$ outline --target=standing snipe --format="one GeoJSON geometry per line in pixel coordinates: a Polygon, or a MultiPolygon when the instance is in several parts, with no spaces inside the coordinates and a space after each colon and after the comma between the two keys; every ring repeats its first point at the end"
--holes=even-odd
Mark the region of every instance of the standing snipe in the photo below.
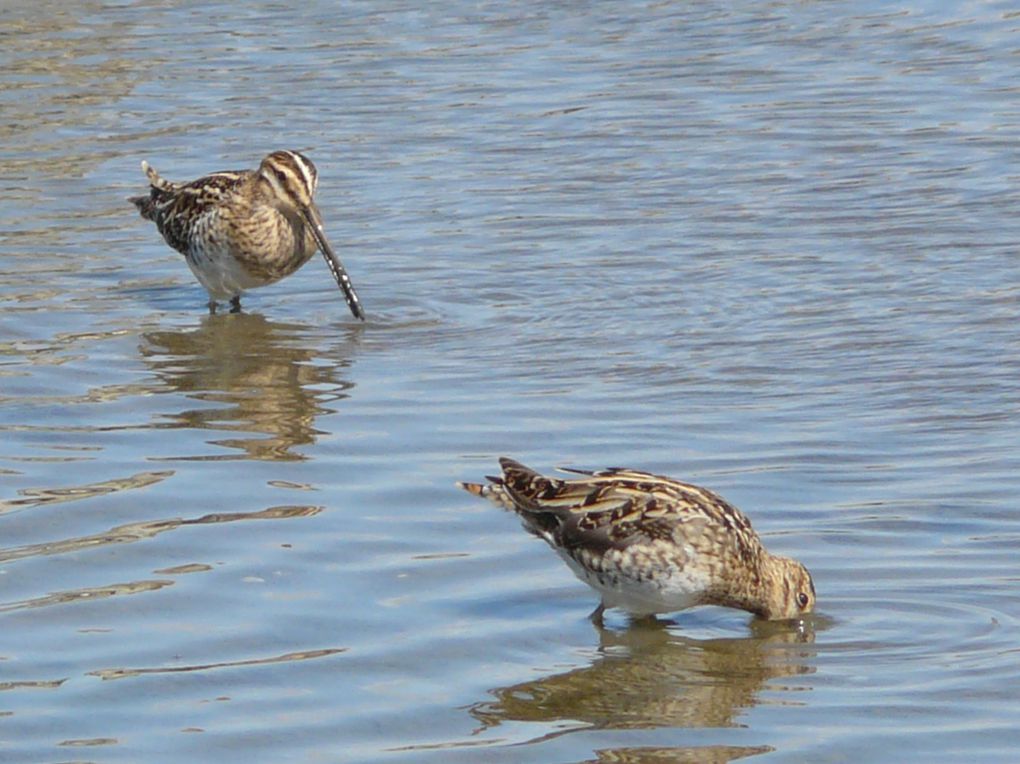
{"type": "Polygon", "coordinates": [[[145,219],[152,220],[169,245],[184,255],[193,273],[210,294],[209,310],[214,313],[217,301],[229,300],[234,311],[239,310],[242,291],[273,283],[295,272],[320,249],[354,316],[364,321],[364,312],[346,270],[325,236],[321,218],[313,199],[317,184],[317,170],[311,161],[296,151],[280,150],[265,156],[257,170],[217,172],[187,183],[166,182],[146,161],[141,162],[151,187],[149,196],[131,198],[145,219]]]}
{"type": "Polygon", "coordinates": [[[459,483],[460,487],[515,511],[527,530],[548,542],[578,577],[601,594],[601,603],[592,616],[598,621],[606,607],[620,607],[639,617],[710,604],[744,609],[766,619],[791,619],[812,611],[816,594],[811,576],[801,562],[768,553],[744,514],[711,491],[664,477],[617,467],[595,472],[567,470],[584,476],[578,479],[547,478],[510,459],[502,458],[502,477],[487,477],[491,484],[459,483]]]}

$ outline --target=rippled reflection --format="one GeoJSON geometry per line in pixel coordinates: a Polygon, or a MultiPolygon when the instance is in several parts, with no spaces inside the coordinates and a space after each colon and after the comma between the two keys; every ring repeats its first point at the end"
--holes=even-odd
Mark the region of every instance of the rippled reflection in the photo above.
{"type": "Polygon", "coordinates": [[[175,582],[168,580],[145,580],[133,582],[109,584],[104,586],[83,588],[57,592],[44,596],[10,603],[0,604],[0,612],[6,612],[23,609],[44,607],[61,604],[86,601],[90,602],[111,597],[154,591],[171,585],[175,582]]]}
{"type": "MultiPolygon", "coordinates": [[[[210,514],[191,519],[172,519],[145,521],[120,525],[100,533],[4,549],[0,547],[0,563],[31,557],[63,554],[106,545],[128,543],[155,537],[159,534],[182,526],[212,524],[246,520],[281,519],[312,516],[319,513],[322,508],[317,506],[298,505],[270,507],[260,511],[210,514]]],[[[21,603],[0,604],[0,612],[30,605],[25,603],[53,604],[58,601],[68,601],[79,598],[73,592],[25,601],[21,603]]],[[[198,568],[193,566],[183,570],[165,570],[164,573],[179,572],[197,572],[198,568]]],[[[117,590],[110,593],[131,593],[117,590]]],[[[112,588],[103,586],[103,592],[112,588]]],[[[122,587],[131,585],[114,585],[114,587],[122,587]]]]}
{"type": "Polygon", "coordinates": [[[61,741],[56,745],[67,747],[90,747],[112,745],[116,744],[120,741],[114,738],[94,738],[90,739],[72,739],[61,741]]]}
{"type": "Polygon", "coordinates": [[[347,648],[329,648],[325,649],[294,652],[265,658],[250,659],[184,666],[136,668],[117,668],[92,671],[87,673],[107,680],[150,674],[175,673],[205,671],[213,669],[260,665],[298,661],[320,658],[346,652],[347,648]]]}
{"type": "MultiPolygon", "coordinates": [[[[246,457],[267,460],[300,460],[306,457],[293,449],[314,443],[319,432],[314,425],[316,416],[334,411],[330,405],[347,397],[354,384],[340,377],[339,371],[350,364],[346,359],[316,360],[317,348],[303,339],[309,327],[272,322],[260,315],[244,313],[206,316],[198,329],[183,331],[157,331],[145,333],[140,352],[166,387],[212,405],[193,408],[167,415],[175,427],[262,434],[263,437],[218,438],[210,443],[243,451],[246,457]]],[[[201,456],[181,458],[234,458],[201,456]]]]}
{"type": "MultiPolygon", "coordinates": [[[[105,109],[131,92],[141,77],[138,67],[125,55],[123,27],[113,19],[85,13],[83,8],[63,8],[57,13],[34,14],[29,18],[10,14],[10,5],[5,10],[3,33],[5,59],[4,66],[5,76],[0,79],[0,98],[5,116],[0,128],[0,137],[18,146],[18,152],[8,152],[0,164],[6,177],[38,176],[52,169],[52,158],[44,154],[45,150],[61,151],[61,166],[64,177],[84,173],[104,157],[117,155],[117,148],[98,140],[90,152],[59,138],[59,131],[72,123],[78,131],[104,121],[105,109]],[[81,34],[82,15],[88,15],[89,34],[81,34]],[[66,41],[59,56],[53,55],[57,39],[66,41]]],[[[24,184],[19,184],[18,191],[24,194],[24,184]]]]}
{"type": "Polygon", "coordinates": [[[572,729],[635,729],[657,727],[734,727],[741,713],[757,704],[759,694],[769,680],[812,673],[814,633],[809,626],[795,630],[783,625],[752,622],[752,638],[698,640],[672,634],[663,622],[641,621],[622,631],[600,629],[598,655],[589,666],[491,691],[496,699],[474,705],[469,711],[485,730],[505,722],[570,723],[572,729]]]}
{"type": "Polygon", "coordinates": [[[54,689],[58,688],[66,682],[67,678],[57,680],[38,680],[8,681],[0,682],[0,691],[10,690],[33,689],[54,689]]]}
{"type": "Polygon", "coordinates": [[[596,758],[587,760],[580,764],[719,764],[751,756],[774,751],[772,746],[700,746],[698,747],[641,747],[608,749],[595,751],[596,758]]]}
{"type": "Polygon", "coordinates": [[[78,500],[131,489],[142,488],[159,483],[173,475],[174,471],[155,471],[138,473],[127,477],[75,486],[57,488],[25,489],[20,492],[22,498],[9,500],[0,500],[0,514],[13,510],[78,500]]]}

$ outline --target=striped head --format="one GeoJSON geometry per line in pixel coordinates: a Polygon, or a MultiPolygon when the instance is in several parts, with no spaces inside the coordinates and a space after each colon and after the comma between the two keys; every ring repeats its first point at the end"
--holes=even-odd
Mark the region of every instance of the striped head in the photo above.
{"type": "Polygon", "coordinates": [[[262,160],[258,172],[259,176],[272,191],[272,195],[279,206],[299,211],[313,205],[313,197],[317,187],[317,170],[310,160],[296,151],[280,150],[270,154],[262,160]]]}
{"type": "Polygon", "coordinates": [[[313,199],[317,186],[317,171],[313,163],[299,152],[287,150],[277,150],[263,159],[257,172],[257,177],[269,191],[272,202],[281,212],[289,217],[296,216],[308,226],[334,277],[343,294],[354,317],[364,320],[364,311],[345,268],[326,238],[320,213],[313,199]]]}
{"type": "Polygon", "coordinates": [[[793,559],[776,555],[768,555],[767,562],[763,571],[763,582],[767,593],[763,598],[762,606],[757,613],[768,620],[797,618],[813,611],[816,599],[815,587],[811,576],[804,565],[793,559]]]}

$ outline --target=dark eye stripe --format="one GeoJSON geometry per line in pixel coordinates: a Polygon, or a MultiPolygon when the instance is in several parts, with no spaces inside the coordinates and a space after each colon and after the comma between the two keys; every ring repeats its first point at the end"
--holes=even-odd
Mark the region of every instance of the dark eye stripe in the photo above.
{"type": "Polygon", "coordinates": [[[276,151],[267,158],[268,169],[274,174],[276,179],[283,187],[293,189],[302,188],[309,198],[314,194],[316,177],[317,173],[313,164],[304,157],[296,152],[284,151],[276,151]]]}
{"type": "Polygon", "coordinates": [[[310,192],[314,190],[316,180],[317,172],[313,163],[303,155],[295,151],[290,151],[286,152],[288,162],[294,169],[295,175],[301,179],[305,186],[310,192]]]}

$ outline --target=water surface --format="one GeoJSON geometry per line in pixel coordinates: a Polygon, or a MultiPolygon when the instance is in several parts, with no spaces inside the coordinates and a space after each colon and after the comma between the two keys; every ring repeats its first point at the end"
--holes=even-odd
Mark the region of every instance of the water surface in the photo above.
{"type": "Polygon", "coordinates": [[[1014,761],[1019,741],[1018,609],[1020,341],[1017,46],[1020,18],[1007,4],[851,3],[470,4],[454,2],[427,9],[407,3],[178,6],[168,3],[7,4],[0,19],[0,615],[0,758],[6,761],[717,762],[756,757],[777,761],[1014,761]],[[815,575],[820,611],[801,631],[754,622],[743,613],[701,608],[649,626],[612,612],[603,631],[585,620],[596,598],[509,516],[452,486],[491,473],[504,453],[539,468],[629,465],[708,485],[746,510],[772,550],[801,558],[815,575]],[[244,299],[245,313],[208,316],[203,289],[124,198],[143,190],[142,157],[174,181],[256,162],[281,147],[303,150],[318,163],[322,216],[370,314],[365,325],[353,322],[321,261],[244,299]]]}

